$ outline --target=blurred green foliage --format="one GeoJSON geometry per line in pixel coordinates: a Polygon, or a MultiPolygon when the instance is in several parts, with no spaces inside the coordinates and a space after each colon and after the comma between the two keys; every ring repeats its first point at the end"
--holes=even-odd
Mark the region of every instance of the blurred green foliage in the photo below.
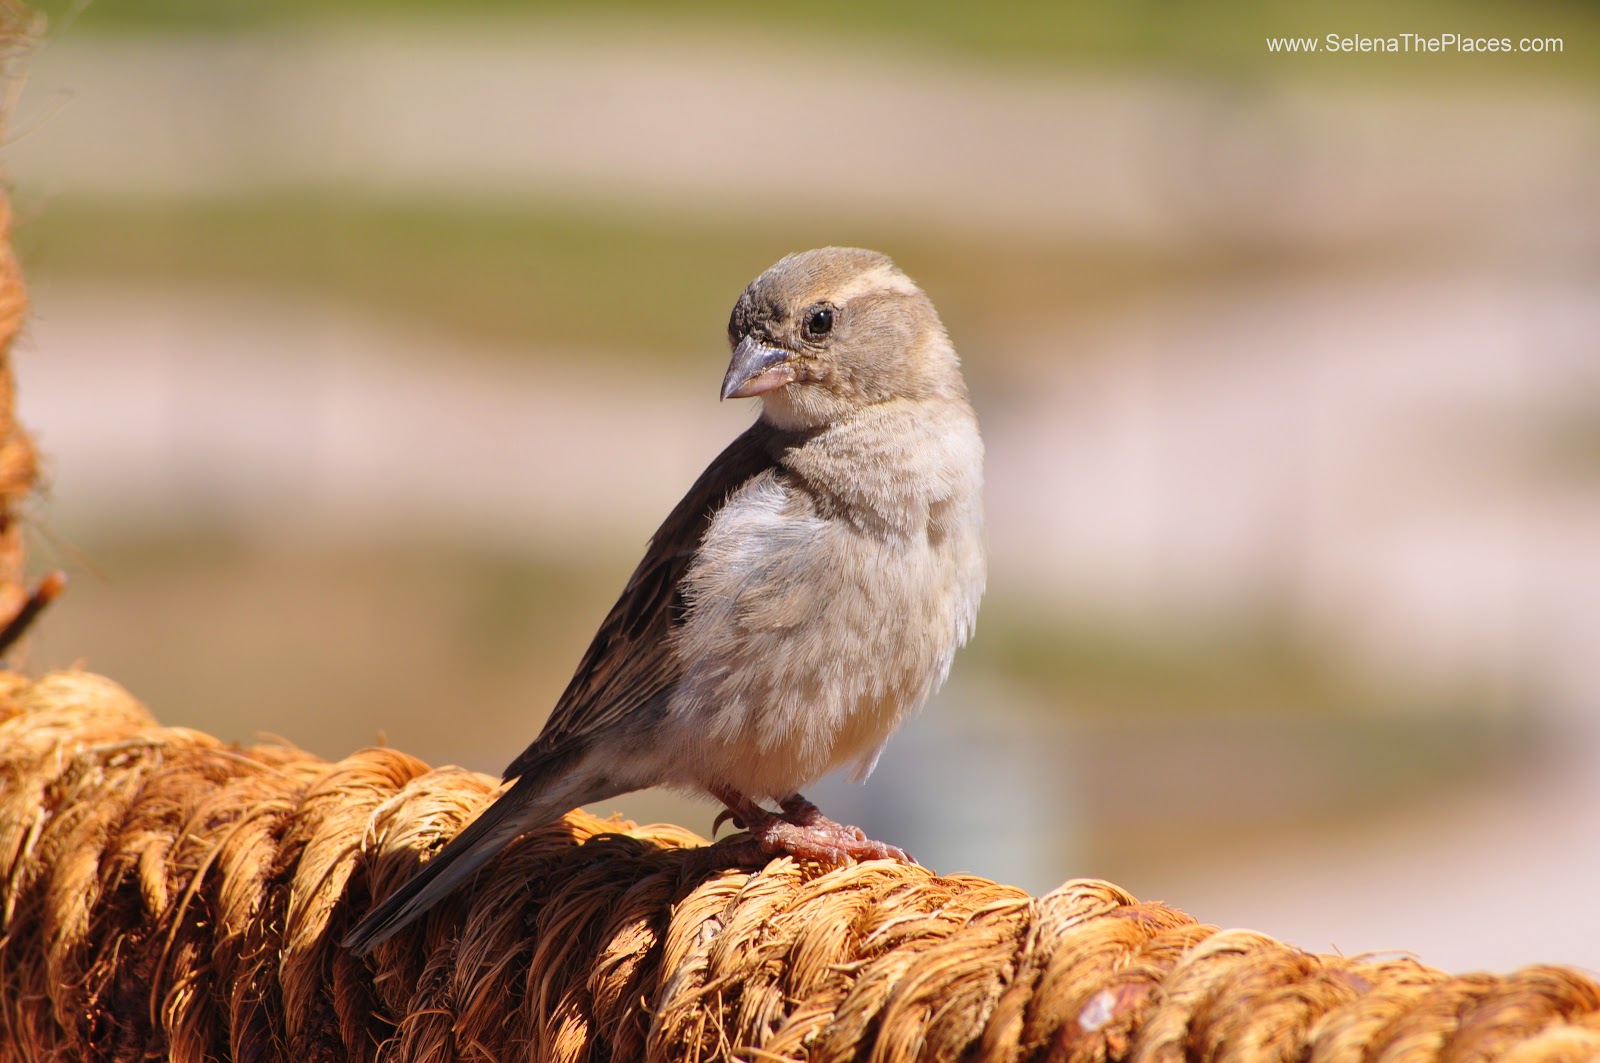
{"type": "Polygon", "coordinates": [[[1471,718],[1444,725],[1438,720],[1369,716],[1315,719],[1270,716],[1220,717],[1197,714],[1098,721],[1074,738],[1094,752],[1080,757],[1079,786],[1090,798],[1093,817],[1116,822],[1116,829],[1096,830],[1085,844],[1085,864],[1115,868],[1118,880],[1136,881],[1157,873],[1173,858],[1226,859],[1228,853],[1274,837],[1288,839],[1358,833],[1406,808],[1465,795],[1504,782],[1536,761],[1543,739],[1528,720],[1471,718]]]}
{"type": "MultiPolygon", "coordinates": [[[[749,279],[788,251],[834,243],[873,247],[889,253],[933,295],[967,358],[975,384],[1018,367],[1006,340],[1058,327],[1062,316],[1103,314],[1128,300],[1218,280],[1276,276],[1287,268],[1334,270],[1388,251],[1382,248],[1310,251],[1217,242],[1187,249],[1031,241],[1008,233],[991,239],[867,220],[553,204],[394,200],[332,193],[286,192],[235,201],[92,202],[79,198],[20,205],[14,242],[34,278],[60,275],[109,281],[229,286],[341,301],[379,314],[548,358],[658,358],[692,364],[723,348],[725,316],[749,279]]],[[[1051,353],[1071,348],[1071,337],[1061,337],[1051,353]]]]}
{"type": "Polygon", "coordinates": [[[1371,717],[1394,720],[1487,718],[1496,715],[1489,691],[1465,686],[1454,691],[1433,685],[1407,690],[1389,677],[1383,683],[1363,682],[1337,654],[1316,644],[1287,620],[1258,617],[1201,626],[1117,625],[1100,616],[1075,621],[1068,617],[988,614],[967,658],[973,665],[1016,678],[1038,689],[1062,692],[1074,714],[1103,717],[1201,715],[1207,718],[1296,719],[1371,717]]]}
{"type": "Polygon", "coordinates": [[[472,16],[613,18],[619,27],[664,26],[759,33],[785,59],[799,59],[853,37],[875,45],[911,45],[991,60],[1065,61],[1092,67],[1148,64],[1213,73],[1265,73],[1289,76],[1398,76],[1451,69],[1469,76],[1594,74],[1596,67],[1592,42],[1600,29],[1600,10],[1595,4],[1546,0],[1516,4],[1478,0],[1426,0],[1401,6],[1374,0],[1298,2],[1287,0],[1235,0],[1206,4],[1180,4],[1157,0],[1104,4],[1025,0],[990,5],[940,0],[911,5],[885,0],[826,0],[805,4],[751,4],[728,0],[687,0],[669,5],[640,0],[462,0],[447,6],[432,0],[118,0],[86,4],[81,0],[51,0],[40,5],[56,23],[114,30],[190,28],[225,29],[344,17],[455,19],[472,16]],[[1265,36],[1323,36],[1331,32],[1346,36],[1451,33],[1494,37],[1561,36],[1568,42],[1564,54],[1493,57],[1447,54],[1406,56],[1352,55],[1291,60],[1267,53],[1265,36]]]}

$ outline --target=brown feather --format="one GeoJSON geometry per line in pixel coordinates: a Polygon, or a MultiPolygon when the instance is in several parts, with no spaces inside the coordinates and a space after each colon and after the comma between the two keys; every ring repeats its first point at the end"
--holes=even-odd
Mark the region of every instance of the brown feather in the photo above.
{"type": "Polygon", "coordinates": [[[573,741],[581,741],[627,718],[646,703],[670,689],[683,673],[683,661],[673,650],[670,632],[684,622],[688,608],[680,590],[697,548],[716,511],[743,485],[778,469],[778,454],[803,437],[758,420],[715,458],[654,533],[642,559],[594,637],[539,736],[504,770],[503,779],[514,779],[573,741]]]}

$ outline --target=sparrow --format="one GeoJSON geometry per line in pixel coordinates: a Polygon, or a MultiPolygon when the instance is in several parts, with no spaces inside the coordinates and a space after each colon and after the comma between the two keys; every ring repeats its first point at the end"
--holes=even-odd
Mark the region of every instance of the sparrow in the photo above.
{"type": "Polygon", "coordinates": [[[956,352],[929,297],[885,255],[862,249],[830,247],[788,255],[756,278],[738,298],[727,326],[732,356],[721,386],[722,399],[760,397],[761,416],[715,459],[661,524],[537,738],[504,772],[510,788],[349,932],[343,943],[363,956],[439,902],[519,835],[581,805],[659,784],[722,801],[762,853],[828,862],[909,857],[825,816],[799,792],[836,768],[848,766],[859,781],[870,773],[890,735],[946,678],[956,650],[971,636],[986,578],[981,498],[983,446],[956,352]]]}

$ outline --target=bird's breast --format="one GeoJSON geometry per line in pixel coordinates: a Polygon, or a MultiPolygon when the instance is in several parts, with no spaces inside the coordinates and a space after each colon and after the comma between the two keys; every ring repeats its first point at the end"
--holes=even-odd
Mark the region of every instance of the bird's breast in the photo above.
{"type": "Polygon", "coordinates": [[[947,492],[941,501],[902,497],[883,507],[889,492],[878,490],[865,509],[796,475],[776,471],[748,483],[726,502],[712,521],[684,584],[689,613],[675,636],[684,671],[670,701],[669,715],[681,725],[694,725],[703,747],[694,760],[719,778],[683,781],[732,785],[748,794],[781,797],[848,763],[864,775],[894,727],[942,682],[956,648],[969,635],[983,585],[981,522],[976,493],[947,492]]]}

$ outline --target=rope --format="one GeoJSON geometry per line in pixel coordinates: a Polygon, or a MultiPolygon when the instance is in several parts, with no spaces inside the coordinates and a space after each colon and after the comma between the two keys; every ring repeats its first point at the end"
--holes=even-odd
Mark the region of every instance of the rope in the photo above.
{"type": "MultiPolygon", "coordinates": [[[[10,245],[11,214],[9,202],[0,194],[0,627],[14,618],[25,608],[29,595],[24,583],[24,557],[20,509],[31,493],[37,476],[37,457],[33,442],[14,416],[14,384],[9,357],[9,347],[22,326],[27,309],[27,299],[18,264],[10,245]]],[[[9,11],[0,3],[0,72],[4,72],[4,55],[10,46],[9,11]]],[[[0,131],[3,131],[3,108],[0,108],[0,131]]]]}
{"type": "Polygon", "coordinates": [[[0,672],[0,1059],[801,1060],[1582,1060],[1600,1055],[1600,985],[1556,966],[1452,978],[1411,959],[1311,955],[1247,930],[1222,931],[1098,881],[1073,881],[1038,899],[990,881],[880,862],[829,870],[780,859],[755,870],[676,826],[639,827],[578,812],[518,840],[466,890],[360,962],[336,943],[373,900],[396,886],[497,792],[494,779],[454,768],[433,769],[391,748],[368,749],[331,764],[283,744],[238,748],[192,730],[159,727],[136,701],[109,680],[74,671],[32,680],[0,672]]]}

